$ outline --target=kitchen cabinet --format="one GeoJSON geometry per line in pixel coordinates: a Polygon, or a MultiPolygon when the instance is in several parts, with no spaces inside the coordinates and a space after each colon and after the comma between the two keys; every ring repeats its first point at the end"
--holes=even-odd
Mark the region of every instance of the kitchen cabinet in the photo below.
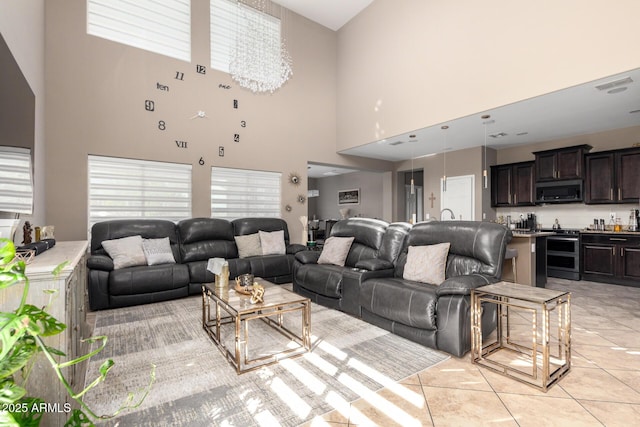
{"type": "Polygon", "coordinates": [[[585,203],[589,204],[608,203],[638,203],[640,199],[640,148],[629,149],[592,153],[585,156],[586,173],[585,190],[585,203]]]}
{"type": "Polygon", "coordinates": [[[581,248],[582,252],[582,279],[587,280],[640,287],[640,235],[618,233],[614,234],[593,234],[582,234],[581,248]]]}
{"type": "Polygon", "coordinates": [[[584,154],[589,151],[592,147],[585,144],[583,145],[575,146],[557,149],[534,152],[535,157],[536,175],[537,182],[572,179],[582,179],[584,175],[583,165],[584,161],[584,154]]]}
{"type": "Polygon", "coordinates": [[[529,206],[534,205],[534,162],[522,162],[518,163],[491,166],[491,180],[492,186],[491,193],[492,206],[497,207],[520,206],[529,206]]]}

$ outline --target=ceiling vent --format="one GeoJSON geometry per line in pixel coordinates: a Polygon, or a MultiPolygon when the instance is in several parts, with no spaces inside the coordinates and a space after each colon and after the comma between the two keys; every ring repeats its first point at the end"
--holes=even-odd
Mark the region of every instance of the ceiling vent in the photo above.
{"type": "Polygon", "coordinates": [[[400,145],[405,143],[405,141],[394,141],[396,142],[391,142],[389,145],[395,146],[400,145]]]}
{"type": "Polygon", "coordinates": [[[595,88],[601,91],[608,90],[609,90],[616,87],[626,85],[631,83],[634,81],[629,77],[625,77],[627,78],[624,78],[609,82],[605,83],[595,86],[595,88]]]}
{"type": "Polygon", "coordinates": [[[508,135],[509,134],[502,132],[497,133],[488,135],[490,137],[495,139],[504,137],[508,135]]]}

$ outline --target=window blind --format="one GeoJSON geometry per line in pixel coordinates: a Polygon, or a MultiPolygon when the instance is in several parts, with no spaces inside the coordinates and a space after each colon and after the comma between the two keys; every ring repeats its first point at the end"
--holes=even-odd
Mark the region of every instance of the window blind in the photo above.
{"type": "Polygon", "coordinates": [[[281,173],[216,167],[212,167],[211,178],[211,217],[231,220],[244,217],[280,217],[281,191],[281,173]]]}
{"type": "Polygon", "coordinates": [[[263,55],[269,54],[271,58],[278,58],[280,54],[281,38],[281,23],[279,19],[240,3],[230,0],[210,0],[210,35],[211,67],[229,74],[229,67],[235,48],[238,33],[244,37],[251,37],[255,36],[254,32],[248,31],[249,27],[258,27],[266,32],[259,35],[260,40],[255,39],[255,46],[276,48],[274,52],[258,52],[263,55]],[[262,43],[262,39],[267,39],[271,42],[262,43]]]}
{"type": "Polygon", "coordinates": [[[33,188],[32,175],[31,150],[24,148],[18,148],[2,146],[0,149],[0,211],[24,214],[32,214],[33,210],[33,188]]]}
{"type": "Polygon", "coordinates": [[[89,227],[100,221],[116,219],[149,218],[176,221],[191,217],[192,205],[192,190],[191,165],[98,156],[89,155],[88,160],[89,184],[89,227]]]}
{"type": "Polygon", "coordinates": [[[87,0],[87,33],[113,41],[186,61],[191,61],[191,25],[190,0],[87,0]]]}

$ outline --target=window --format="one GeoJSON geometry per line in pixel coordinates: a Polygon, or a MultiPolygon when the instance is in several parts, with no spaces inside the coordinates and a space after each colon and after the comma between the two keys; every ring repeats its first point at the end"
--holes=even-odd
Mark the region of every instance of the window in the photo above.
{"type": "Polygon", "coordinates": [[[281,183],[281,173],[247,170],[213,167],[211,175],[211,207],[212,217],[231,220],[244,217],[280,217],[281,183]]]}
{"type": "Polygon", "coordinates": [[[142,218],[164,219],[175,221],[191,217],[191,165],[96,156],[90,155],[88,159],[89,185],[89,227],[96,223],[104,220],[142,218]]]}
{"type": "Polygon", "coordinates": [[[2,146],[0,149],[0,211],[24,214],[32,214],[33,206],[33,189],[32,176],[31,153],[31,149],[8,147],[2,146]]]}
{"type": "Polygon", "coordinates": [[[87,33],[99,37],[186,61],[191,61],[191,27],[190,0],[87,0],[87,33]]]}
{"type": "MultiPolygon", "coordinates": [[[[279,19],[242,4],[229,0],[210,0],[210,33],[211,67],[229,74],[229,67],[235,47],[237,34],[241,34],[245,37],[256,36],[248,28],[253,27],[259,27],[261,31],[260,40],[255,40],[255,46],[268,46],[274,49],[268,52],[260,52],[260,56],[270,55],[267,57],[271,62],[280,57],[281,39],[281,24],[279,19]]],[[[243,52],[247,54],[257,58],[256,52],[243,52]]]]}

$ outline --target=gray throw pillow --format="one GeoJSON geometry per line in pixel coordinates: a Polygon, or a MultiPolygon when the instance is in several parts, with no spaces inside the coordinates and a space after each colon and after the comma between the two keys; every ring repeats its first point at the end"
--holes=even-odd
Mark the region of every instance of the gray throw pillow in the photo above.
{"type": "Polygon", "coordinates": [[[445,279],[446,265],[450,244],[450,242],[421,246],[409,246],[406,263],[404,269],[403,278],[409,280],[436,285],[440,285],[445,279]]]}
{"type": "Polygon", "coordinates": [[[277,231],[269,232],[259,231],[260,243],[262,250],[262,255],[281,254],[286,254],[286,247],[284,237],[284,230],[279,230],[277,231]]]}
{"type": "Polygon", "coordinates": [[[354,237],[329,237],[325,242],[319,258],[317,262],[319,264],[331,264],[340,266],[344,266],[351,246],[354,240],[354,237]]]}
{"type": "Polygon", "coordinates": [[[114,269],[117,269],[134,266],[147,265],[147,261],[142,246],[142,237],[138,235],[123,238],[103,241],[102,246],[108,254],[113,259],[114,269]]]}
{"type": "Polygon", "coordinates": [[[254,234],[239,236],[234,236],[238,250],[239,258],[246,258],[248,257],[262,255],[262,247],[261,249],[259,234],[255,232],[254,234]]]}
{"type": "Polygon", "coordinates": [[[142,245],[144,253],[146,257],[148,265],[169,264],[174,264],[176,262],[171,249],[169,236],[164,238],[154,239],[143,239],[142,245]]]}

